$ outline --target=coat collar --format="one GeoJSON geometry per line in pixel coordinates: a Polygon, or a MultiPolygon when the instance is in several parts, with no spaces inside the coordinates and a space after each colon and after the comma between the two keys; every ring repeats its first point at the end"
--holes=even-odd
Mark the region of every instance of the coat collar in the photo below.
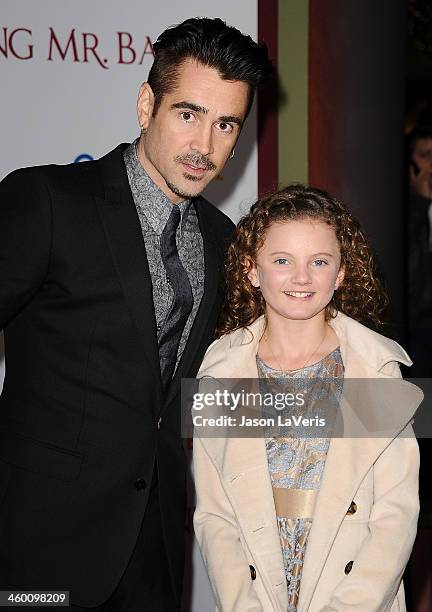
{"type": "MultiPolygon", "coordinates": [[[[404,349],[394,341],[373,331],[342,313],[338,313],[330,322],[338,337],[344,368],[344,390],[341,405],[341,424],[345,437],[373,437],[378,438],[395,437],[411,419],[421,399],[422,395],[416,387],[410,383],[390,376],[383,372],[386,365],[392,362],[399,362],[408,366],[412,363],[404,349]]],[[[260,317],[249,327],[239,329],[217,340],[209,347],[197,378],[208,376],[221,379],[228,378],[248,379],[258,377],[256,357],[259,342],[264,330],[265,322],[264,317],[260,317]]]]}
{"type": "MultiPolygon", "coordinates": [[[[372,374],[379,374],[384,366],[388,363],[394,361],[409,366],[413,363],[403,348],[394,341],[375,332],[344,314],[339,312],[335,318],[329,321],[330,326],[334,329],[339,340],[342,357],[345,367],[345,377],[371,377],[372,374]]],[[[200,372],[210,369],[214,372],[220,368],[224,371],[226,366],[225,357],[236,363],[229,377],[247,378],[257,376],[256,367],[252,367],[248,358],[256,355],[260,339],[264,331],[265,319],[261,316],[247,328],[241,328],[215,341],[208,349],[203,363],[200,372]],[[236,355],[244,357],[244,361],[235,359],[236,355]]]]}
{"type": "MultiPolygon", "coordinates": [[[[351,502],[354,493],[372,465],[390,442],[410,421],[422,398],[421,392],[413,385],[401,379],[393,379],[391,396],[373,393],[375,381],[392,378],[380,371],[388,362],[395,361],[410,365],[411,361],[405,351],[395,342],[376,333],[343,314],[339,313],[330,323],[338,336],[345,369],[345,379],[371,379],[362,383],[361,402],[355,395],[340,403],[344,422],[355,426],[358,438],[332,438],[330,445],[304,564],[298,612],[307,610],[333,540],[351,502]],[[382,413],[391,415],[390,422],[385,418],[376,424],[372,419],[382,413]],[[398,399],[399,410],[393,415],[394,397],[398,399]],[[381,432],[373,437],[366,437],[371,430],[381,432]]],[[[264,438],[205,438],[203,442],[226,484],[226,490],[232,494],[231,502],[235,508],[248,543],[270,592],[275,600],[275,609],[282,611],[287,609],[286,585],[275,515],[264,438]]],[[[264,329],[264,318],[262,317],[247,328],[238,330],[219,339],[209,347],[197,377],[230,378],[258,378],[256,359],[258,344],[264,329]]]]}

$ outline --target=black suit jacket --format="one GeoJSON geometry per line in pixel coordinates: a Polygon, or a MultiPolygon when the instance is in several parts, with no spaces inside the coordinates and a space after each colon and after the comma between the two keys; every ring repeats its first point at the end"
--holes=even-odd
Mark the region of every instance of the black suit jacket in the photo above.
{"type": "Polygon", "coordinates": [[[8,584],[31,588],[69,589],[74,603],[93,607],[104,601],[118,582],[131,554],[145,510],[153,468],[157,460],[162,521],[174,583],[180,599],[184,549],[184,520],[186,463],[180,436],[180,377],[194,377],[213,334],[223,295],[223,261],[227,240],[233,229],[232,221],[201,197],[197,199],[197,213],[204,244],[205,266],[205,292],[169,393],[162,395],[151,280],[142,235],[123,160],[123,144],[98,161],[64,166],[48,166],[16,170],[0,183],[0,328],[4,329],[6,374],[0,405],[0,570],[8,584]]]}

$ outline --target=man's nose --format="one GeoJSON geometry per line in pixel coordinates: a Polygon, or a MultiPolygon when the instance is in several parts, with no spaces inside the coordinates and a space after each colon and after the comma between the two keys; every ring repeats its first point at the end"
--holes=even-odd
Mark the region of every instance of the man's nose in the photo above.
{"type": "Polygon", "coordinates": [[[213,142],[213,133],[211,125],[200,125],[194,133],[194,137],[190,145],[193,150],[198,152],[203,155],[208,155],[214,153],[213,142]]]}

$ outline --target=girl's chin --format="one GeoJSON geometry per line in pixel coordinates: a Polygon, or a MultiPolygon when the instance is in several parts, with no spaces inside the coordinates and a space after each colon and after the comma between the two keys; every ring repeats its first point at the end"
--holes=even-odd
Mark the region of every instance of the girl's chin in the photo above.
{"type": "Polygon", "coordinates": [[[307,312],[301,309],[296,310],[284,311],[275,312],[271,313],[267,311],[267,316],[268,320],[273,320],[271,319],[277,318],[292,321],[305,321],[312,320],[317,318],[325,320],[325,307],[319,311],[307,312]]]}

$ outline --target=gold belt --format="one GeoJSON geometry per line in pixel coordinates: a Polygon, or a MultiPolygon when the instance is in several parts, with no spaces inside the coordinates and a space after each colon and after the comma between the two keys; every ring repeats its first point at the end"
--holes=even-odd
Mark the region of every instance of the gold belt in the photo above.
{"type": "Polygon", "coordinates": [[[317,490],[290,489],[273,487],[273,492],[276,514],[278,517],[293,518],[312,518],[314,513],[314,509],[318,492],[317,490]]]}

